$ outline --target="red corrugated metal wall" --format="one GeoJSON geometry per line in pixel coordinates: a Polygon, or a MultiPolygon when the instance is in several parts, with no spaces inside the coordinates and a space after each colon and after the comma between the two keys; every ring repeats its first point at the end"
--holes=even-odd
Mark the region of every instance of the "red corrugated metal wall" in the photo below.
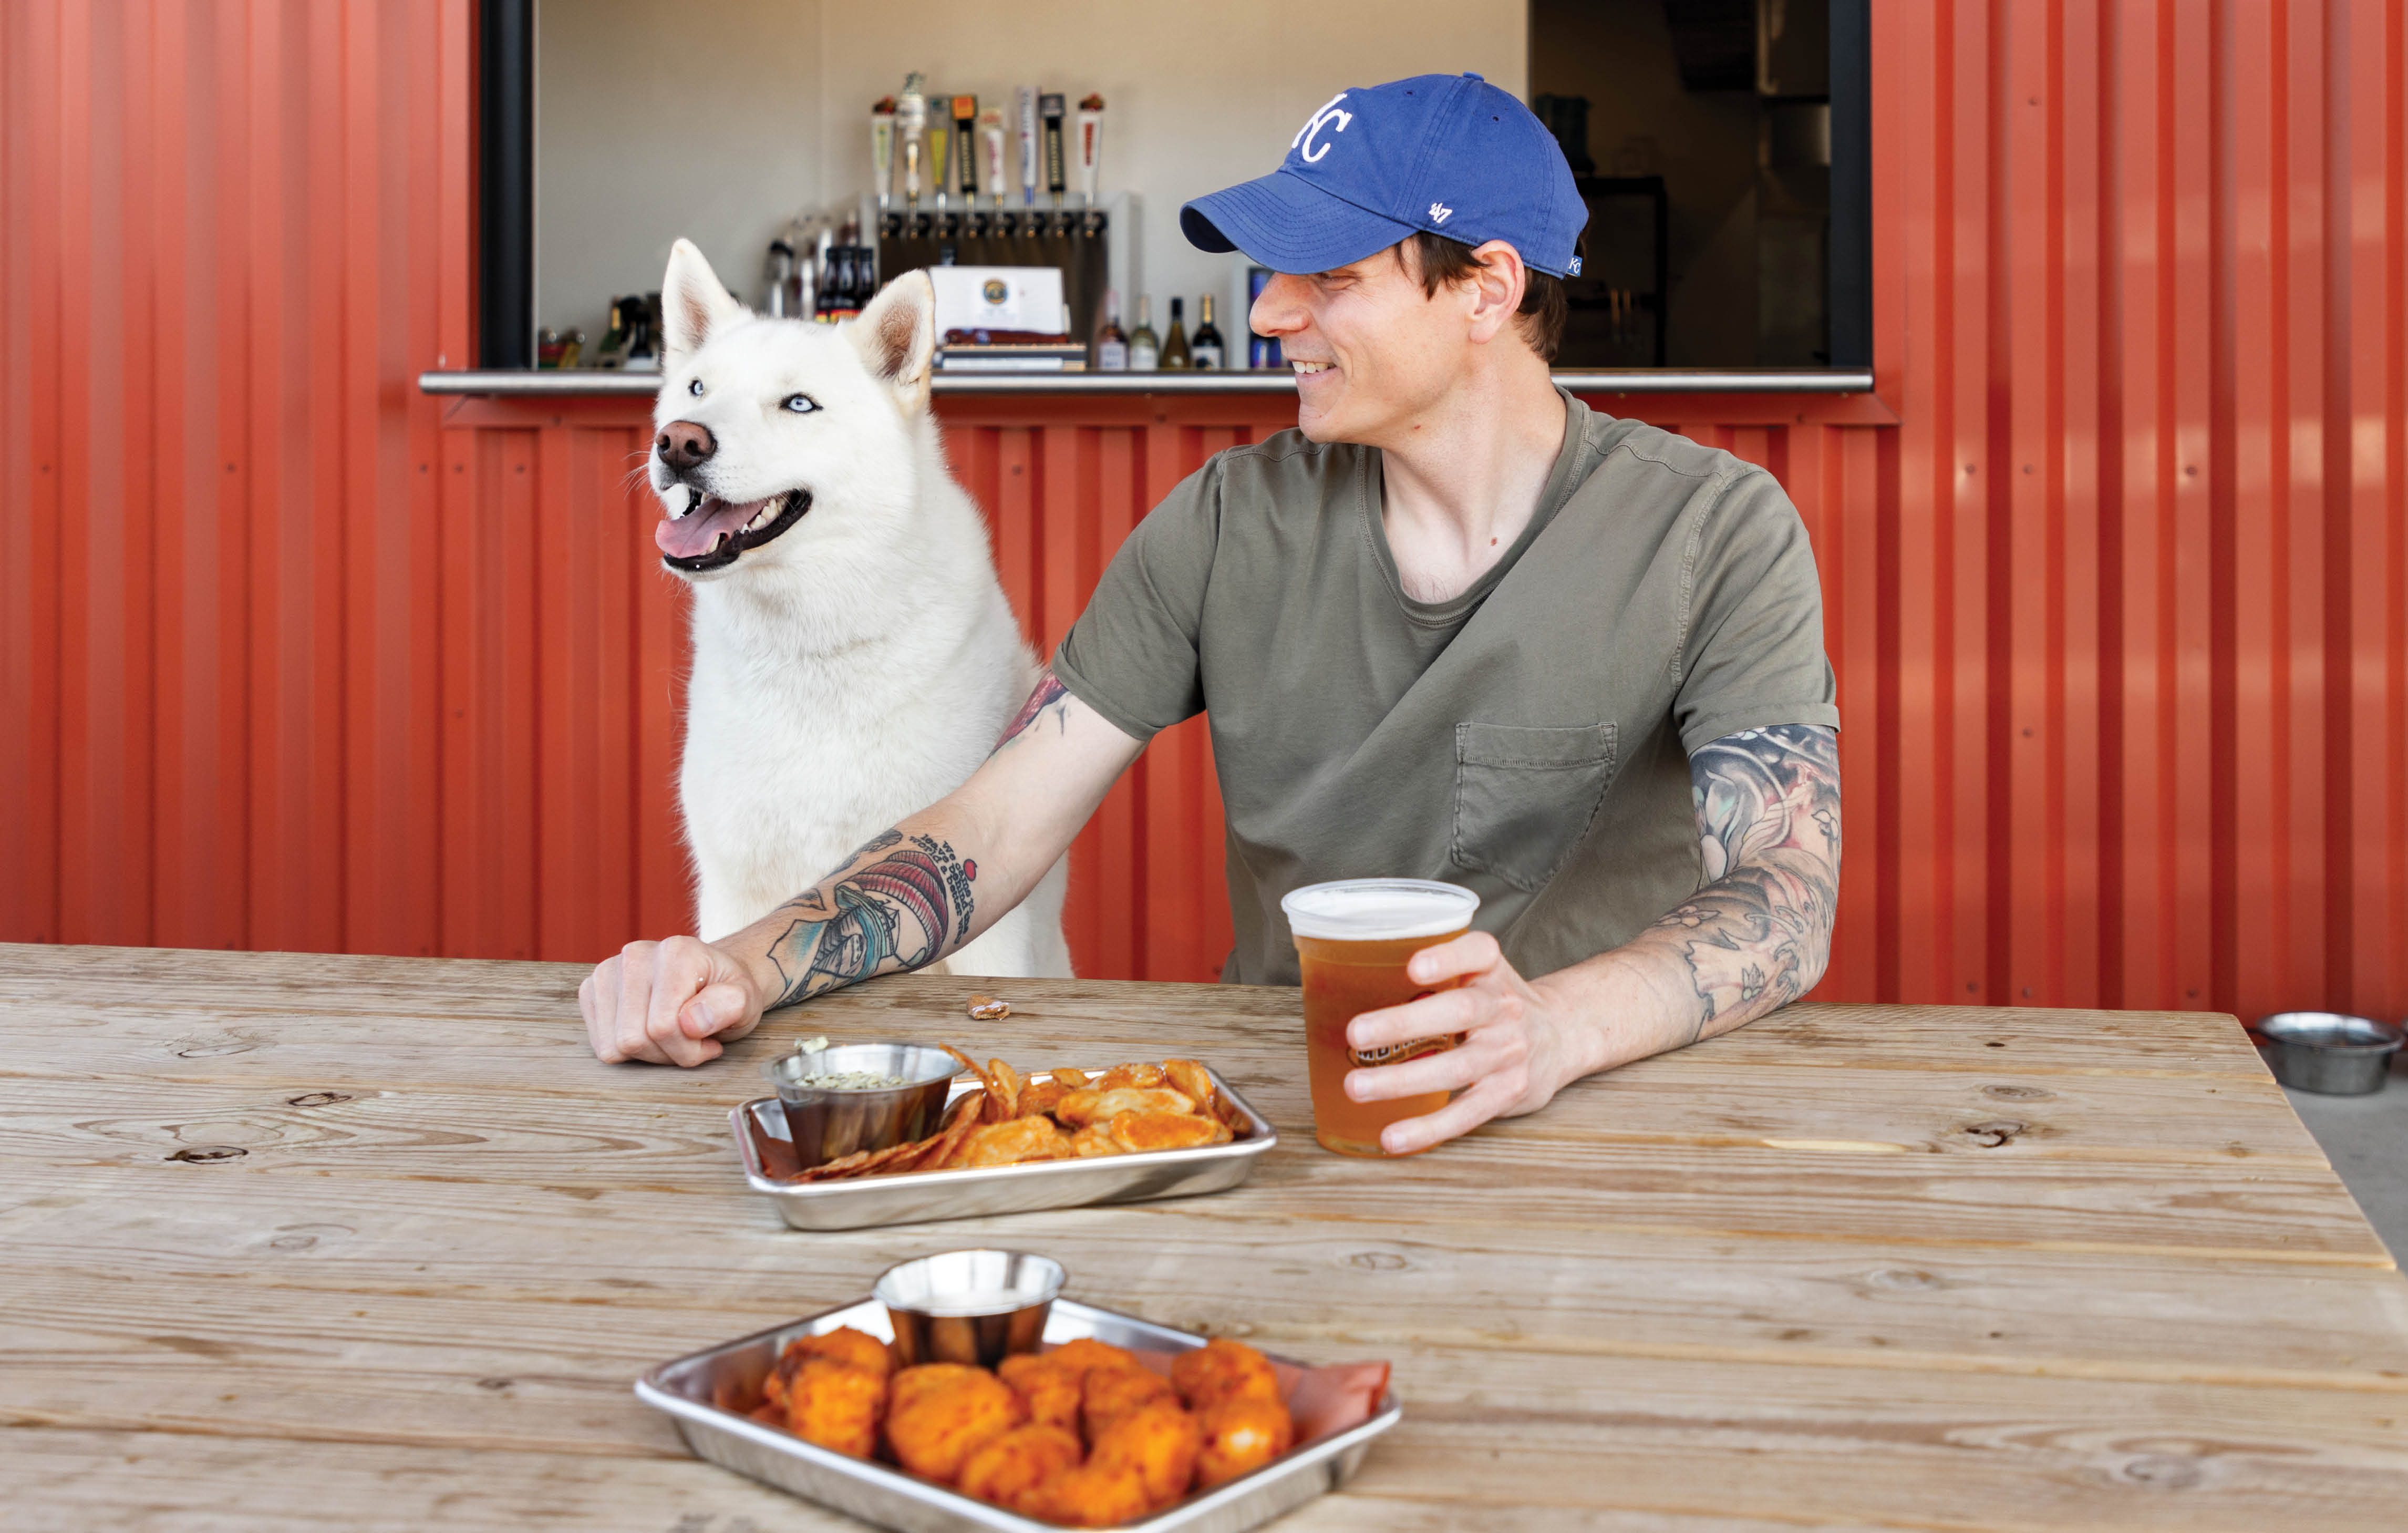
{"type": "MultiPolygon", "coordinates": [[[[1601,400],[1763,461],[1789,484],[1820,549],[1842,701],[1852,844],[1830,995],[1877,998],[2408,1010],[2408,150],[2401,7],[2371,0],[1874,0],[1877,401],[1601,400]]],[[[646,558],[648,511],[623,480],[643,420],[624,404],[437,407],[409,380],[468,346],[470,4],[20,4],[0,12],[0,937],[582,957],[682,923],[682,873],[669,796],[681,649],[676,594],[646,558]]],[[[1037,416],[995,400],[948,403],[958,470],[995,518],[1005,577],[1035,638],[1057,637],[1129,522],[1205,452],[1283,423],[1277,400],[1154,406],[1130,399],[1037,416]]],[[[1226,935],[1210,753],[1192,725],[1153,751],[1076,852],[1072,928],[1084,972],[1167,977],[1208,973],[1226,935]]]]}

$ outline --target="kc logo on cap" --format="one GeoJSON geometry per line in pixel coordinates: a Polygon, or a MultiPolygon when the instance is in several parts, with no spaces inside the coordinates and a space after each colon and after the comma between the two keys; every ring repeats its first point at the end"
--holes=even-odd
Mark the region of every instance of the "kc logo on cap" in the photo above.
{"type": "Polygon", "coordinates": [[[1321,129],[1333,123],[1332,134],[1341,133],[1353,122],[1353,114],[1340,109],[1339,104],[1347,98],[1348,93],[1341,91],[1309,118],[1291,143],[1290,150],[1298,151],[1304,163],[1314,164],[1326,156],[1332,144],[1315,144],[1315,136],[1321,129]]]}
{"type": "Polygon", "coordinates": [[[1181,209],[1181,229],[1199,249],[1215,251],[1241,249],[1263,265],[1283,273],[1324,273],[1364,259],[1421,232],[1475,248],[1493,240],[1512,245],[1531,270],[1563,277],[1570,270],[1587,211],[1561,150],[1547,128],[1514,96],[1468,73],[1423,76],[1340,91],[1306,118],[1272,173],[1191,201],[1181,209]]]}

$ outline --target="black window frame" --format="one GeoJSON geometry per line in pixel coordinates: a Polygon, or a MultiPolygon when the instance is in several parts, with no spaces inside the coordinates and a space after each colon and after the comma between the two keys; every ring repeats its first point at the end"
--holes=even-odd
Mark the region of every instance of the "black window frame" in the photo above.
{"type": "MultiPolygon", "coordinates": [[[[479,237],[479,365],[491,369],[524,369],[534,365],[534,298],[535,31],[537,0],[483,0],[480,7],[478,160],[479,237]]],[[[1828,310],[1832,370],[1864,370],[1873,364],[1870,0],[1829,0],[1830,217],[1828,310]]]]}

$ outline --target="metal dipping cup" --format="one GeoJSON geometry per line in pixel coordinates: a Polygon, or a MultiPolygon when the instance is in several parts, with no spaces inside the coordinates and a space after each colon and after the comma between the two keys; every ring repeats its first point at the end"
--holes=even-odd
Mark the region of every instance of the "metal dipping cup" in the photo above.
{"type": "Polygon", "coordinates": [[[940,1254],[898,1264],[880,1275],[871,1294],[888,1311],[898,1365],[945,1362],[994,1368],[1007,1355],[1036,1352],[1041,1342],[1049,1314],[1067,1277],[1062,1265],[1043,1256],[996,1249],[969,1249],[940,1254]]]}
{"type": "Polygon", "coordinates": [[[2382,1090],[2392,1056],[2402,1048],[2403,1028],[2386,1022],[2330,1012],[2285,1012],[2262,1017],[2248,1029],[2254,1043],[2280,1084],[2322,1095],[2365,1095],[2382,1090]]]}
{"type": "Polygon", "coordinates": [[[902,1043],[876,1042],[834,1046],[812,1053],[781,1054],[764,1067],[778,1094],[802,1171],[852,1153],[883,1149],[926,1138],[938,1130],[952,1079],[959,1069],[958,1062],[939,1049],[902,1043]],[[908,1083],[898,1088],[871,1090],[836,1089],[812,1083],[815,1079],[854,1072],[897,1077],[908,1083]]]}

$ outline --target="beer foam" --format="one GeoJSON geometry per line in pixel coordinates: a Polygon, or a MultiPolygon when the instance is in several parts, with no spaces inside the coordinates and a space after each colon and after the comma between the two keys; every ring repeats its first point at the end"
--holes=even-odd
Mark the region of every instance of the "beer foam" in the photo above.
{"type": "Polygon", "coordinates": [[[1465,929],[1479,907],[1479,896],[1466,887],[1438,881],[1399,879],[1363,879],[1319,883],[1291,891],[1281,902],[1294,935],[1324,940],[1391,940],[1448,935],[1465,929]]]}

